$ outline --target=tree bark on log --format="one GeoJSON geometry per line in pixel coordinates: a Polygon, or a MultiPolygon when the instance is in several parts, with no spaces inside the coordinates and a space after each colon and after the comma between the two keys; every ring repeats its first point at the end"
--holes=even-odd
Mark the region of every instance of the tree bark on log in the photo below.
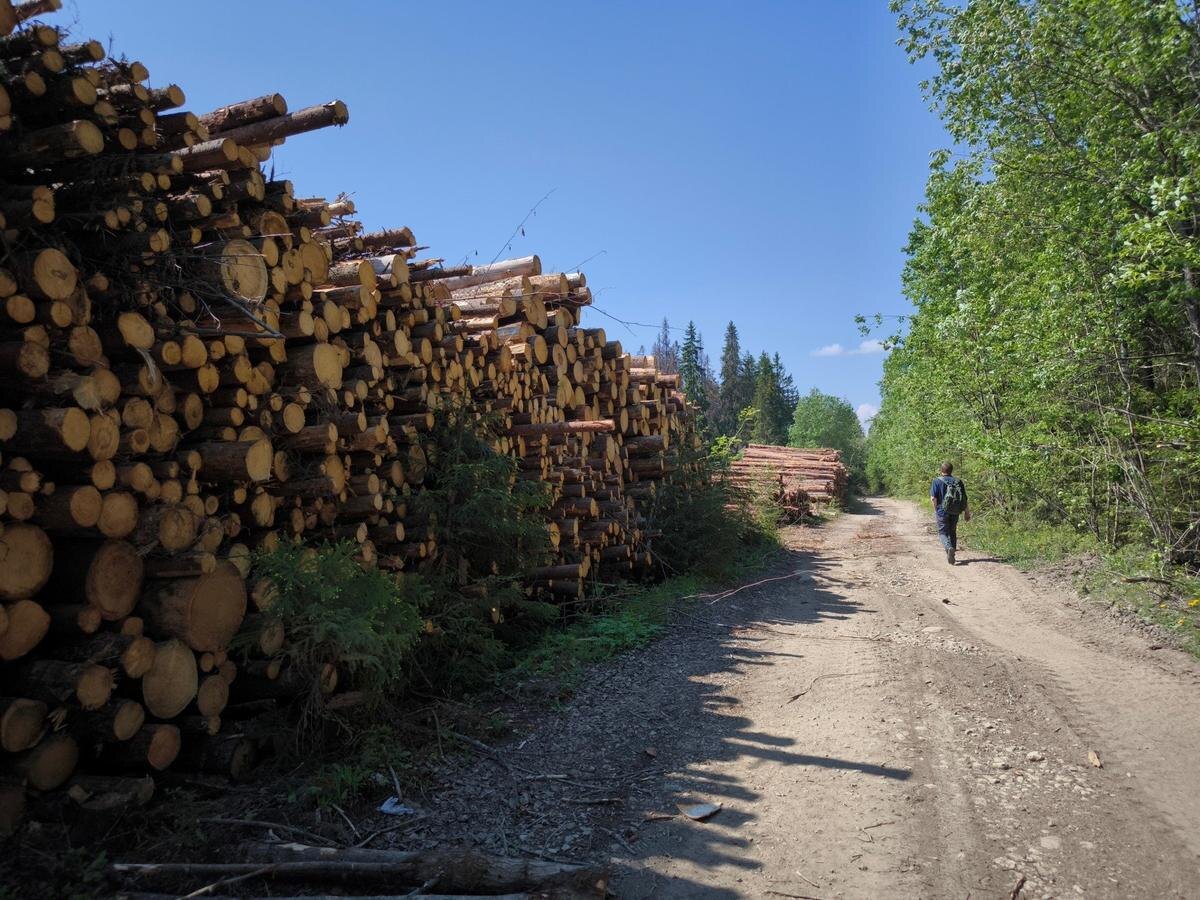
{"type": "Polygon", "coordinates": [[[139,611],[160,633],[183,640],[194,650],[201,652],[223,650],[238,630],[245,615],[247,600],[245,584],[238,569],[226,560],[221,560],[210,573],[193,578],[152,580],[147,583],[139,611]]]}

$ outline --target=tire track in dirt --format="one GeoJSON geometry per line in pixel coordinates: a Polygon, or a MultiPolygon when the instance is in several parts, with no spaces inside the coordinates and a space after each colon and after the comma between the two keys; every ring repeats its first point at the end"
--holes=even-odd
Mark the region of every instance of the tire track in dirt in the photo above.
{"type": "Polygon", "coordinates": [[[1194,897],[1200,793],[1193,788],[1200,667],[1180,653],[1148,651],[1148,639],[1076,599],[967,551],[960,566],[949,568],[920,511],[911,505],[880,499],[816,528],[789,529],[786,553],[760,586],[686,605],[663,640],[593,669],[576,695],[558,709],[526,705],[508,711],[521,725],[501,751],[512,769],[479,758],[452,758],[436,776],[423,822],[394,841],[408,849],[459,844],[612,864],[617,896],[634,898],[837,897],[1006,897],[1021,882],[1021,897],[1194,897]],[[700,802],[722,803],[721,811],[702,822],[689,820],[679,809],[700,802]],[[1106,767],[1089,766],[1087,749],[1099,749],[1106,767]]]}

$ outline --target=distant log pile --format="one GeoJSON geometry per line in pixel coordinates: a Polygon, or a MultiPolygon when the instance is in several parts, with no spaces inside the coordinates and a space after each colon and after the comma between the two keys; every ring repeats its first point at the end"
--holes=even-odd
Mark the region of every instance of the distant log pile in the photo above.
{"type": "Polygon", "coordinates": [[[767,445],[749,444],[739,458],[733,461],[727,477],[735,484],[764,495],[780,508],[784,522],[795,522],[811,515],[814,505],[844,502],[848,479],[848,473],[837,450],[814,448],[800,449],[767,445]]]}
{"type": "Polygon", "coordinates": [[[528,575],[528,591],[549,598],[579,598],[588,579],[617,580],[652,568],[645,512],[662,479],[688,473],[679,451],[696,444],[692,416],[675,379],[578,320],[591,298],[583,273],[544,273],[537,256],[451,269],[425,258],[408,228],[365,232],[348,201],[298,197],[290,181],[265,179],[260,164],[289,136],[349,121],[340,100],[290,113],[282,96],[272,93],[200,115],[186,111],[179,86],[149,87],[143,64],[109,59],[98,41],[68,43],[62,30],[26,19],[57,8],[57,0],[0,1],[0,541],[0,833],[16,826],[30,797],[68,784],[75,803],[105,808],[146,801],[154,786],[141,775],[172,766],[239,777],[259,750],[247,722],[279,698],[338,690],[338,660],[330,660],[314,686],[280,663],[287,634],[271,613],[271,586],[248,581],[252,551],[286,538],[355,540],[363,563],[394,571],[427,567],[440,551],[430,522],[412,513],[411,501],[429,476],[429,437],[437,409],[461,403],[494,423],[494,448],[515,460],[520,478],[544,482],[552,494],[546,523],[555,557],[528,575]],[[229,646],[239,634],[254,650],[234,659],[229,646]]]}

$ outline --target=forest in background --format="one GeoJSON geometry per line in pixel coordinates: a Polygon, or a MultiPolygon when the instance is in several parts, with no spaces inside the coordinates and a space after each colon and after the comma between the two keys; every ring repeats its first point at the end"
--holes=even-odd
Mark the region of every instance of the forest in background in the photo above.
{"type": "Polygon", "coordinates": [[[675,338],[666,318],[650,351],[660,371],[679,374],[684,392],[698,410],[700,429],[719,454],[736,452],[745,442],[797,447],[826,447],[839,449],[856,485],[865,484],[866,442],[864,431],[853,407],[845,400],[812,388],[808,394],[801,394],[777,353],[760,352],[758,356],[742,348],[735,323],[730,321],[726,327],[718,369],[714,369],[700,333],[692,321],[686,326],[682,343],[675,338]]]}
{"type": "Polygon", "coordinates": [[[903,493],[922,490],[939,458],[950,456],[971,482],[976,503],[1075,528],[1111,545],[1148,543],[1165,563],[1200,564],[1200,262],[1200,30],[1197,4],[1175,0],[976,0],[967,6],[936,0],[893,2],[909,57],[937,64],[924,89],[955,144],[933,157],[926,198],[908,242],[904,288],[915,309],[894,336],[884,371],[881,411],[871,427],[869,469],[873,483],[903,493]]]}

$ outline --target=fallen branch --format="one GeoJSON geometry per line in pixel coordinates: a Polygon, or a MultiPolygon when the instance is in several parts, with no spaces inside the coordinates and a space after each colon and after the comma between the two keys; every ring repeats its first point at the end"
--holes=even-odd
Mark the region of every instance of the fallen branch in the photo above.
{"type": "Polygon", "coordinates": [[[288,832],[315,842],[333,845],[337,842],[303,828],[263,820],[247,819],[235,819],[206,817],[196,820],[200,823],[210,824],[255,827],[288,832]]]}
{"type": "Polygon", "coordinates": [[[807,688],[789,698],[785,705],[794,701],[805,695],[812,690],[816,683],[827,678],[846,677],[858,675],[875,674],[867,670],[862,672],[828,673],[816,676],[812,681],[807,688]]]}
{"type": "Polygon", "coordinates": [[[553,888],[576,892],[582,896],[603,896],[607,885],[607,873],[602,868],[489,855],[470,850],[414,852],[365,849],[339,849],[293,844],[248,844],[245,863],[116,863],[107,869],[112,876],[142,880],[188,877],[217,879],[251,875],[288,881],[319,881],[349,885],[377,881],[419,886],[436,877],[440,889],[454,892],[498,893],[540,888],[553,888]]]}

